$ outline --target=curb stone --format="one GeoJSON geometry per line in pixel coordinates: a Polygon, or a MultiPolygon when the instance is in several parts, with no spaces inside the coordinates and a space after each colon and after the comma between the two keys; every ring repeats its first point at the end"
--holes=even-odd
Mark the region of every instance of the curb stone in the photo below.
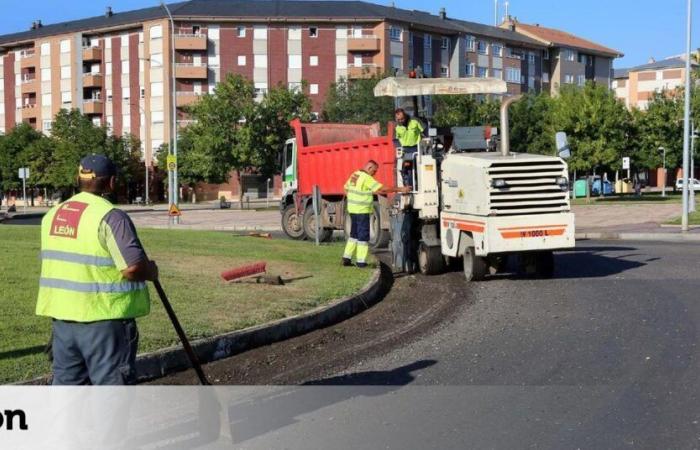
{"type": "Polygon", "coordinates": [[[672,242],[700,242],[700,234],[662,233],[626,232],[619,233],[615,232],[592,232],[590,233],[576,233],[575,238],[578,240],[590,239],[597,240],[612,240],[649,241],[672,242]]]}

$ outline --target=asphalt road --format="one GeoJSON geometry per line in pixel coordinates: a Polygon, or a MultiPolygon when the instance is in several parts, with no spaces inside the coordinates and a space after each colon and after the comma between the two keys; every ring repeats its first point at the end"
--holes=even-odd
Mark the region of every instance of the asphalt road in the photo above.
{"type": "MultiPolygon", "coordinates": [[[[333,327],[207,365],[205,369],[218,384],[286,384],[321,386],[385,386],[396,395],[386,395],[373,403],[366,394],[354,413],[365,416],[367,441],[329,441],[319,437],[312,426],[301,434],[314,437],[314,446],[358,447],[368,442],[380,443],[382,434],[371,427],[378,421],[404,425],[398,439],[386,443],[391,448],[459,447],[464,448],[700,448],[700,398],[698,336],[700,321],[699,283],[697,275],[700,246],[689,244],[583,241],[575,251],[557,254],[554,280],[530,279],[508,274],[467,285],[459,271],[433,277],[408,277],[395,280],[393,290],[376,307],[333,327]],[[390,416],[376,417],[381,405],[392,410],[390,416]],[[419,434],[413,427],[430,422],[419,434]],[[433,441],[414,440],[419,436],[432,436],[433,441]],[[409,398],[399,402],[401,392],[409,398]]],[[[299,421],[298,428],[330,415],[350,414],[348,400],[358,396],[331,396],[314,411],[311,422],[299,421]]],[[[194,383],[193,375],[184,373],[159,382],[194,383]]],[[[272,427],[248,444],[268,445],[272,427]]]]}

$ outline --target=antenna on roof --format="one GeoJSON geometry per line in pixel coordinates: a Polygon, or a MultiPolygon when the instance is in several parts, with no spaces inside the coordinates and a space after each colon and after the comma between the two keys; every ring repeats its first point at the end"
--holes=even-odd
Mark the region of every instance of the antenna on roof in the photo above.
{"type": "Polygon", "coordinates": [[[106,17],[110,17],[114,14],[113,13],[111,6],[107,6],[105,15],[106,17]]]}
{"type": "Polygon", "coordinates": [[[498,0],[494,0],[494,26],[498,26],[498,0]]]}
{"type": "Polygon", "coordinates": [[[509,3],[511,3],[507,0],[505,2],[505,19],[503,20],[507,21],[510,20],[509,9],[509,3]]]}

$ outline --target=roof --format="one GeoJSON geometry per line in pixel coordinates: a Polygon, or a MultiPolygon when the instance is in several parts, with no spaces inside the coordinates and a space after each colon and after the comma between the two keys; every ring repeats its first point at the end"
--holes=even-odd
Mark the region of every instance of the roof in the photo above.
{"type": "MultiPolygon", "coordinates": [[[[661,60],[637,66],[627,69],[628,71],[633,72],[649,70],[657,70],[677,68],[684,68],[686,64],[685,59],[680,57],[675,57],[661,60]]],[[[691,65],[694,66],[699,65],[691,60],[691,65]]]]}
{"type": "Polygon", "coordinates": [[[511,23],[515,25],[515,30],[531,37],[551,46],[561,46],[570,47],[602,54],[611,57],[619,57],[624,56],[622,52],[560,30],[552,28],[543,27],[539,25],[531,25],[518,22],[514,20],[511,22],[506,22],[501,26],[508,27],[511,23]]]}
{"type": "Polygon", "coordinates": [[[407,78],[389,77],[382,80],[374,87],[374,96],[383,96],[398,97],[432,95],[457,95],[480,94],[502,94],[507,92],[507,85],[505,81],[493,78],[474,78],[452,79],[428,78],[407,78]]]}
{"type": "Polygon", "coordinates": [[[616,79],[628,78],[629,76],[629,69],[614,69],[613,78],[616,79]]]}
{"type": "MultiPolygon", "coordinates": [[[[266,21],[292,19],[305,20],[313,19],[328,20],[387,20],[406,23],[421,27],[439,29],[445,34],[472,33],[493,38],[518,42],[529,45],[541,45],[538,41],[510,30],[456,19],[448,17],[444,18],[427,12],[389,7],[363,1],[347,0],[217,0],[191,0],[167,5],[175,19],[203,18],[231,18],[251,20],[256,19],[266,21]]],[[[166,18],[166,13],[161,6],[122,12],[115,11],[111,16],[104,15],[54,24],[44,25],[37,29],[0,36],[0,45],[24,42],[47,36],[98,29],[121,27],[133,23],[166,18]]]]}

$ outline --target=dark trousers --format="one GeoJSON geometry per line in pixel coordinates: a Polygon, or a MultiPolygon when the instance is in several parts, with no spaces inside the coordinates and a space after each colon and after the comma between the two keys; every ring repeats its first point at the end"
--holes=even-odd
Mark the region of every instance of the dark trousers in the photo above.
{"type": "Polygon", "coordinates": [[[351,228],[350,237],[355,239],[359,242],[369,242],[370,236],[370,214],[350,214],[351,220],[351,228]]]}
{"type": "Polygon", "coordinates": [[[134,318],[123,320],[109,320],[87,323],[53,320],[53,385],[118,385],[133,384],[135,380],[135,362],[139,335],[134,318]]]}
{"type": "Polygon", "coordinates": [[[409,147],[403,147],[403,157],[401,175],[402,173],[402,182],[403,186],[413,186],[413,179],[414,163],[415,161],[414,156],[417,151],[417,146],[413,146],[409,147]]]}

